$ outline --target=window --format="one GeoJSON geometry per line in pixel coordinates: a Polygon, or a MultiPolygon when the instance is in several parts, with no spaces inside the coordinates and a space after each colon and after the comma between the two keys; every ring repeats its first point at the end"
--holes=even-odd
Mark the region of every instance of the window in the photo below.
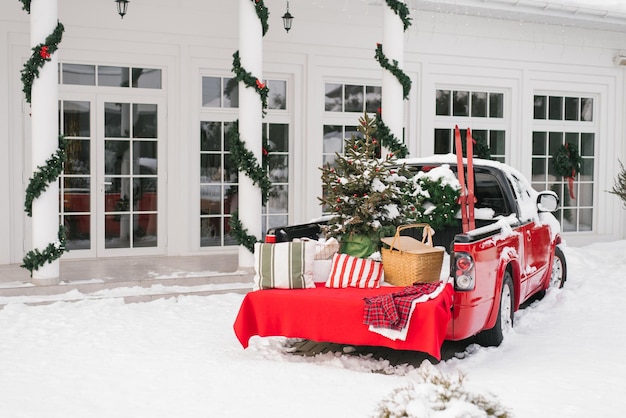
{"type": "Polygon", "coordinates": [[[323,130],[324,134],[323,139],[323,164],[325,165],[330,164],[331,166],[335,164],[336,154],[343,154],[344,152],[345,139],[349,138],[353,135],[362,136],[357,130],[357,126],[341,125],[324,125],[323,130]]]}
{"type": "MultiPolygon", "coordinates": [[[[200,247],[238,245],[237,241],[231,234],[229,222],[232,215],[239,207],[238,168],[231,158],[228,133],[234,120],[238,118],[239,96],[239,84],[234,77],[201,76],[200,164],[200,247]]],[[[289,208],[290,130],[287,95],[288,84],[286,80],[269,79],[264,81],[269,89],[267,113],[262,126],[262,133],[264,144],[262,163],[267,167],[269,179],[272,184],[268,201],[262,209],[262,229],[263,233],[269,228],[287,225],[289,221],[289,208]]]]}
{"type": "Polygon", "coordinates": [[[594,99],[589,97],[534,95],[534,125],[532,141],[532,186],[537,190],[553,190],[560,196],[561,208],[556,214],[564,232],[576,232],[591,231],[593,227],[593,211],[596,128],[594,123],[594,99]],[[582,158],[581,171],[574,182],[570,182],[556,174],[552,161],[553,156],[561,146],[567,143],[574,145],[582,158]]]}
{"type": "Polygon", "coordinates": [[[266,231],[270,228],[288,225],[289,195],[289,124],[264,123],[263,126],[263,133],[267,140],[268,145],[264,153],[264,157],[268,170],[269,179],[272,184],[268,201],[266,205],[263,209],[263,216],[262,231],[266,231]]]}
{"type": "Polygon", "coordinates": [[[381,107],[382,88],[379,86],[374,86],[355,84],[325,83],[325,111],[330,112],[338,112],[375,113],[381,107]]]}
{"type": "MultiPolygon", "coordinates": [[[[436,127],[434,131],[434,154],[440,154],[455,153],[454,126],[459,125],[463,142],[465,142],[467,128],[471,128],[472,136],[478,145],[489,149],[489,153],[492,159],[503,162],[505,161],[506,147],[506,125],[504,107],[504,93],[498,92],[443,89],[436,89],[436,96],[435,110],[436,118],[436,127]]],[[[474,155],[478,154],[475,149],[474,155]]]]}
{"type": "Polygon", "coordinates": [[[88,65],[80,64],[64,63],[60,65],[60,83],[68,85],[98,86],[142,88],[147,89],[162,89],[162,72],[160,69],[131,67],[124,67],[101,65],[88,65]]]}
{"type": "Polygon", "coordinates": [[[201,122],[200,129],[200,246],[211,246],[236,245],[235,239],[231,236],[229,223],[231,214],[238,208],[238,170],[230,157],[227,133],[233,122],[201,122]]]}
{"type": "MultiPolygon", "coordinates": [[[[238,108],[239,102],[239,83],[235,78],[221,77],[210,77],[206,76],[202,78],[202,107],[227,108],[238,108]]],[[[268,101],[267,99],[268,109],[275,110],[287,110],[287,84],[286,80],[264,80],[269,90],[268,101]]]]}

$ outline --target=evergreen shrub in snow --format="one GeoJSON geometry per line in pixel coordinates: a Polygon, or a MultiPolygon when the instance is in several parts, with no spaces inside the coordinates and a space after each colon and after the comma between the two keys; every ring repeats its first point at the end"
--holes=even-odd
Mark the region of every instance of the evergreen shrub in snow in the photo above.
{"type": "Polygon", "coordinates": [[[422,365],[420,379],[407,386],[396,389],[378,404],[374,417],[379,418],[422,418],[426,417],[437,418],[455,418],[459,417],[476,418],[488,417],[505,418],[512,417],[511,413],[497,401],[494,397],[470,392],[463,386],[464,376],[460,375],[453,377],[446,376],[431,366],[422,365]]]}

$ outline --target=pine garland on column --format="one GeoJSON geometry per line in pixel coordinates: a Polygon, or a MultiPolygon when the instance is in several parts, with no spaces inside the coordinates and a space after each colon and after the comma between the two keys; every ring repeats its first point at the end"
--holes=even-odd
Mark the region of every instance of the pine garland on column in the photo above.
{"type": "MultiPolygon", "coordinates": [[[[377,43],[375,54],[375,58],[382,68],[390,72],[398,81],[402,85],[403,91],[403,98],[408,99],[412,83],[410,78],[399,66],[397,60],[390,61],[383,51],[383,47],[381,43],[377,43]]],[[[380,108],[377,114],[378,136],[380,143],[391,151],[399,158],[405,158],[408,154],[408,149],[404,143],[392,133],[382,118],[382,112],[380,108]]],[[[406,31],[411,25],[411,19],[409,16],[409,10],[404,2],[397,0],[386,0],[387,6],[396,13],[403,23],[403,30],[406,31]]]]}
{"type": "MultiPolygon", "coordinates": [[[[245,173],[261,190],[263,206],[268,202],[271,184],[267,173],[268,169],[264,162],[260,164],[252,151],[248,150],[238,133],[238,119],[228,132],[231,149],[231,156],[240,171],[245,173]]],[[[259,95],[262,105],[262,112],[265,117],[267,106],[267,98],[270,90],[264,83],[242,67],[239,52],[237,50],[233,55],[233,72],[237,81],[243,82],[246,87],[254,89],[259,95]]],[[[256,236],[249,235],[238,216],[238,210],[232,213],[229,224],[231,228],[231,234],[236,240],[238,244],[247,248],[250,252],[254,252],[254,243],[260,241],[256,236]]],[[[256,13],[261,23],[263,37],[267,33],[269,12],[263,0],[251,0],[254,4],[256,13]]]]}
{"type": "MultiPolygon", "coordinates": [[[[56,152],[46,160],[45,166],[39,166],[31,178],[25,192],[25,211],[30,218],[32,215],[32,204],[52,183],[56,182],[62,171],[65,158],[65,140],[59,136],[59,146],[56,152]]],[[[47,62],[51,61],[51,55],[56,52],[64,31],[64,27],[59,21],[54,31],[46,38],[45,42],[33,47],[31,56],[25,64],[21,72],[22,76],[23,90],[27,103],[31,103],[32,86],[35,79],[39,77],[40,70],[47,62]]],[[[24,257],[22,267],[27,269],[31,274],[47,263],[51,263],[61,257],[64,252],[68,251],[66,247],[64,227],[60,224],[57,242],[48,244],[44,250],[34,249],[28,252],[24,257]]],[[[23,5],[23,10],[30,14],[31,0],[20,0],[23,5]]]]}

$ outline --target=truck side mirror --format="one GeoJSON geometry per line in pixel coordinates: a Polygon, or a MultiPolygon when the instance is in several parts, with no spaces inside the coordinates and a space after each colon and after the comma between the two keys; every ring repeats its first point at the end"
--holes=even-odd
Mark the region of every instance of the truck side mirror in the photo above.
{"type": "Polygon", "coordinates": [[[537,201],[537,208],[539,212],[552,212],[556,211],[559,207],[559,199],[558,195],[554,192],[550,191],[543,191],[538,194],[537,201]]]}

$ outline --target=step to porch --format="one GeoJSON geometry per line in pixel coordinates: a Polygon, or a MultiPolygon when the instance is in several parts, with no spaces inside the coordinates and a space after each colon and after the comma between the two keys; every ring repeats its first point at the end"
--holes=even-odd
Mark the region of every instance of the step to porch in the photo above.
{"type": "Polygon", "coordinates": [[[37,286],[32,283],[28,272],[16,265],[0,265],[0,308],[10,303],[21,303],[31,305],[46,304],[61,301],[75,301],[87,299],[123,298],[126,303],[143,302],[182,295],[207,295],[223,293],[246,293],[252,289],[253,273],[248,269],[237,269],[238,257],[229,253],[209,256],[169,257],[152,257],[62,261],[60,267],[60,284],[46,286],[37,286]]]}

